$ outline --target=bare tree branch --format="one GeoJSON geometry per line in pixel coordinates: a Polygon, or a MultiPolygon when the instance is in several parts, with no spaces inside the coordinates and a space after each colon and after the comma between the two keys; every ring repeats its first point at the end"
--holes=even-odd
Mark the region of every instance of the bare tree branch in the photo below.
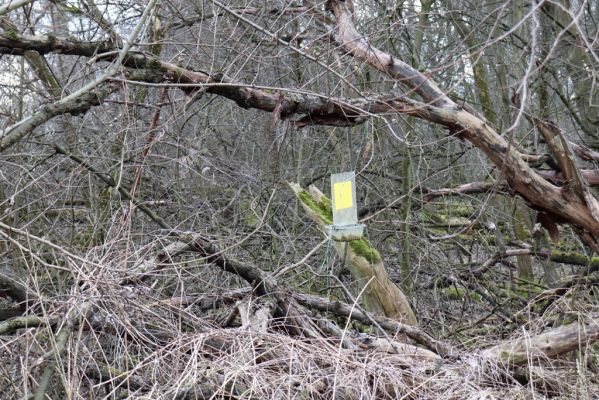
{"type": "Polygon", "coordinates": [[[341,1],[333,0],[328,2],[336,17],[336,41],[349,53],[388,74],[401,83],[420,94],[429,104],[424,105],[425,113],[421,109],[415,110],[412,105],[406,106],[404,101],[405,110],[399,112],[408,113],[444,125],[461,137],[468,140],[487,155],[492,162],[500,168],[512,189],[533,205],[563,218],[570,223],[587,231],[592,235],[599,235],[599,221],[595,217],[594,209],[589,208],[587,200],[568,195],[568,191],[553,185],[541,177],[527,165],[514,145],[501,136],[479,116],[459,107],[429,79],[403,62],[399,62],[389,55],[373,47],[358,33],[353,24],[352,12],[349,7],[351,1],[341,1]]]}
{"type": "Polygon", "coordinates": [[[59,100],[54,103],[42,106],[31,116],[23,120],[18,122],[0,133],[0,152],[4,151],[17,143],[36,128],[55,117],[61,115],[68,113],[74,115],[86,112],[93,106],[97,106],[112,93],[118,89],[118,86],[114,84],[109,84],[98,87],[96,90],[82,93],[80,97],[59,100]]]}

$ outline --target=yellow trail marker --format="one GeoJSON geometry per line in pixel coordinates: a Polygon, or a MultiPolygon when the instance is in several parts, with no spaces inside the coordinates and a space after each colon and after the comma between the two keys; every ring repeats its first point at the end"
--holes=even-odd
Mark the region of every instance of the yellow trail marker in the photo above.
{"type": "Polygon", "coordinates": [[[333,224],[328,226],[329,233],[332,239],[338,241],[348,241],[360,239],[363,235],[364,225],[358,223],[357,214],[356,195],[355,174],[352,170],[351,172],[340,173],[331,175],[331,185],[333,220],[333,224]]]}
{"type": "Polygon", "coordinates": [[[352,182],[350,181],[335,183],[334,187],[335,209],[338,210],[345,209],[353,207],[353,203],[352,182]]]}

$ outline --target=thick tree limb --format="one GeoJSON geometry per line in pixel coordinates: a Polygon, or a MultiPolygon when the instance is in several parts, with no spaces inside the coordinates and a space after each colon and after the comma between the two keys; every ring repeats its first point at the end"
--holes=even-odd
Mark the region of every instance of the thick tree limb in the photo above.
{"type": "MultiPolygon", "coordinates": [[[[311,95],[300,91],[285,93],[282,99],[280,94],[254,88],[236,82],[222,74],[212,74],[186,69],[174,64],[162,61],[153,56],[139,53],[130,53],[122,60],[125,66],[135,69],[157,70],[166,74],[158,79],[179,84],[180,88],[189,93],[199,89],[203,85],[207,86],[206,91],[232,100],[241,108],[254,108],[273,113],[280,102],[280,112],[283,119],[295,114],[313,114],[313,120],[301,121],[301,125],[320,123],[330,125],[346,126],[364,122],[362,107],[372,102],[362,99],[355,105],[342,99],[332,99],[327,96],[311,95]],[[319,119],[319,115],[325,116],[319,119]]],[[[11,32],[0,34],[0,54],[25,55],[27,51],[34,50],[40,54],[55,53],[92,57],[98,53],[98,60],[111,62],[118,58],[118,50],[111,41],[85,42],[53,35],[31,36],[11,32]]],[[[156,74],[132,74],[131,79],[156,81],[156,74]]]]}
{"type": "MultiPolygon", "coordinates": [[[[200,71],[193,71],[174,64],[162,61],[153,56],[139,53],[129,53],[123,60],[124,65],[134,70],[145,70],[130,73],[129,79],[153,82],[162,81],[171,82],[185,92],[190,93],[204,87],[206,91],[232,100],[240,107],[257,109],[271,113],[279,107],[281,118],[288,118],[294,115],[307,115],[296,122],[299,127],[310,125],[351,126],[365,122],[367,117],[377,114],[402,112],[417,115],[424,118],[430,114],[431,110],[423,108],[423,104],[407,99],[396,98],[352,99],[338,99],[306,93],[299,90],[280,93],[260,89],[237,82],[222,74],[210,74],[200,71]],[[159,75],[150,71],[161,71],[159,75]]],[[[54,53],[76,55],[91,57],[100,52],[96,60],[112,62],[118,58],[118,50],[110,41],[92,42],[85,42],[53,35],[34,36],[0,33],[0,54],[24,55],[26,51],[34,50],[40,54],[54,53]]]]}
{"type": "MultiPolygon", "coordinates": [[[[566,178],[563,173],[555,171],[549,170],[538,170],[537,173],[544,178],[556,184],[563,185],[568,182],[566,178]]],[[[586,183],[592,186],[596,186],[599,185],[599,170],[581,170],[580,172],[586,183]]]]}
{"type": "Polygon", "coordinates": [[[576,165],[572,152],[569,147],[568,142],[559,128],[555,123],[544,121],[530,116],[529,118],[545,138],[548,145],[555,157],[563,175],[566,183],[571,192],[579,197],[581,201],[586,201],[588,207],[591,211],[595,219],[599,219],[599,204],[595,198],[591,195],[579,169],[576,165]]]}
{"type": "Polygon", "coordinates": [[[420,95],[427,103],[415,109],[413,105],[402,99],[403,104],[398,104],[397,111],[417,116],[426,120],[444,125],[460,137],[468,140],[476,147],[483,151],[502,172],[511,188],[528,201],[531,205],[561,217],[568,222],[587,231],[592,235],[599,235],[599,221],[595,216],[594,207],[589,207],[588,202],[565,188],[558,187],[545,180],[528,165],[517,150],[516,146],[501,136],[483,119],[475,113],[463,109],[456,104],[428,78],[404,63],[399,62],[389,55],[373,47],[358,33],[353,24],[350,0],[344,1],[332,0],[328,2],[337,19],[335,39],[343,49],[356,58],[369,64],[386,73],[420,95]]]}
{"type": "Polygon", "coordinates": [[[426,102],[441,107],[448,105],[453,107],[455,105],[441,90],[435,83],[423,74],[401,60],[395,58],[373,46],[358,32],[354,25],[353,14],[350,9],[352,1],[328,1],[327,4],[334,12],[336,19],[334,38],[342,47],[344,51],[384,72],[409,87],[421,96],[426,102]]]}
{"type": "Polygon", "coordinates": [[[434,189],[427,192],[423,197],[423,201],[428,202],[438,197],[461,195],[471,195],[475,194],[486,193],[495,187],[499,193],[510,194],[510,190],[508,185],[494,182],[472,182],[452,188],[448,188],[434,189]]]}
{"type": "Polygon", "coordinates": [[[0,16],[19,8],[32,2],[34,0],[9,0],[7,4],[0,6],[0,16]]]}
{"type": "Polygon", "coordinates": [[[54,103],[41,106],[33,115],[23,120],[16,123],[0,133],[0,153],[17,143],[25,136],[44,123],[57,116],[68,113],[74,115],[88,111],[93,106],[101,104],[101,102],[119,88],[114,84],[106,84],[98,87],[94,90],[90,91],[70,100],[59,100],[54,103]]]}
{"type": "MultiPolygon", "coordinates": [[[[456,105],[446,100],[448,110],[403,97],[385,97],[370,99],[337,99],[300,92],[274,93],[237,82],[221,74],[208,74],[201,71],[193,71],[174,64],[162,61],[153,56],[137,53],[129,53],[123,63],[133,69],[142,69],[137,72],[131,71],[129,77],[133,79],[144,80],[151,82],[166,81],[172,82],[186,92],[192,92],[205,85],[206,91],[232,100],[242,108],[254,108],[271,113],[278,109],[283,118],[288,118],[294,115],[307,115],[296,122],[296,126],[315,125],[350,126],[363,123],[368,116],[398,112],[411,115],[447,126],[454,133],[463,134],[459,118],[455,113],[456,105]],[[157,70],[165,74],[151,73],[152,70],[157,70]]],[[[116,48],[111,41],[83,42],[68,38],[50,35],[35,36],[11,34],[0,34],[0,53],[23,55],[32,50],[42,54],[53,53],[77,55],[91,57],[97,53],[107,53],[100,56],[98,60],[113,61],[117,58],[116,48]]],[[[573,150],[583,159],[596,159],[596,154],[585,147],[573,144],[573,150]]],[[[445,94],[433,84],[424,91],[435,98],[445,94]]],[[[415,82],[420,82],[427,77],[413,70],[409,76],[418,77],[415,82]]],[[[394,69],[394,76],[400,76],[395,72],[411,68],[406,65],[394,69]]],[[[507,146],[503,143],[488,145],[497,149],[507,146]]],[[[583,172],[583,176],[588,175],[594,178],[596,173],[583,172]]]]}
{"type": "Polygon", "coordinates": [[[0,324],[0,335],[4,335],[9,334],[19,329],[36,327],[41,326],[51,326],[57,324],[59,320],[57,316],[51,316],[47,318],[33,315],[30,316],[18,317],[10,319],[1,323],[0,324]]]}
{"type": "Polygon", "coordinates": [[[599,152],[594,151],[590,149],[586,146],[582,145],[569,141],[569,144],[575,154],[580,158],[587,161],[599,161],[599,152]]]}
{"type": "MultiPolygon", "coordinates": [[[[34,50],[26,50],[23,55],[30,66],[35,72],[37,76],[43,83],[51,95],[55,97],[59,97],[61,93],[61,86],[45,57],[34,50]]],[[[0,17],[0,27],[6,32],[18,32],[16,25],[7,17],[0,17]]]]}
{"type": "Polygon", "coordinates": [[[26,51],[34,50],[40,54],[46,54],[51,53],[92,57],[99,54],[118,50],[111,41],[92,41],[86,42],[50,34],[40,35],[23,35],[14,31],[6,31],[0,34],[0,54],[25,55],[26,51]]]}
{"type": "Polygon", "coordinates": [[[540,251],[536,251],[532,249],[511,249],[505,251],[505,252],[497,255],[499,260],[503,258],[524,255],[531,255],[543,259],[558,263],[587,267],[588,269],[587,273],[591,273],[599,271],[599,257],[589,257],[581,253],[573,252],[568,252],[559,250],[547,251],[542,250],[540,251]]]}
{"type": "Polygon", "coordinates": [[[550,330],[541,334],[501,344],[485,350],[481,353],[483,357],[494,361],[498,363],[514,365],[523,365],[527,363],[531,360],[550,358],[569,352],[576,349],[582,349],[599,340],[599,315],[594,314],[589,317],[587,321],[581,323],[577,322],[550,330]]]}
{"type": "MultiPolygon", "coordinates": [[[[509,196],[514,196],[515,194],[506,183],[486,182],[472,182],[450,188],[428,189],[424,189],[423,201],[428,202],[436,198],[446,196],[453,196],[472,195],[484,193],[488,193],[491,189],[495,188],[498,193],[509,196]]],[[[558,171],[548,170],[536,170],[536,173],[545,179],[557,185],[563,185],[566,181],[564,175],[558,171]]],[[[599,170],[594,170],[582,169],[580,172],[586,183],[591,186],[599,186],[599,170]]]]}

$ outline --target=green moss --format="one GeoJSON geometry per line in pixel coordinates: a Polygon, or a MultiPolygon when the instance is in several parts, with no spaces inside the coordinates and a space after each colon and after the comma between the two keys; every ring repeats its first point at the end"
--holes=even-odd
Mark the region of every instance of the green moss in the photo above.
{"type": "Polygon", "coordinates": [[[63,3],[62,2],[59,6],[61,10],[61,11],[69,13],[76,15],[81,15],[83,14],[81,10],[79,10],[76,6],[63,3]]]}
{"type": "Polygon", "coordinates": [[[524,297],[530,297],[531,294],[539,294],[543,291],[543,287],[538,284],[531,279],[518,278],[517,286],[514,290],[524,297]]]}
{"type": "Polygon", "coordinates": [[[590,258],[583,254],[575,252],[553,251],[551,254],[550,259],[551,261],[569,264],[575,265],[586,266],[590,266],[591,270],[595,270],[599,269],[599,257],[594,257],[590,258]]]}
{"type": "Polygon", "coordinates": [[[12,40],[18,40],[18,34],[14,31],[5,31],[4,33],[4,37],[5,36],[12,40]]]}
{"type": "Polygon", "coordinates": [[[450,287],[445,288],[441,291],[450,299],[455,300],[460,300],[464,297],[465,291],[464,289],[452,286],[450,287]]]}
{"type": "MultiPolygon", "coordinates": [[[[300,190],[298,195],[303,204],[304,204],[317,214],[326,224],[332,224],[332,204],[330,199],[323,195],[319,202],[315,201],[309,193],[304,190],[300,190]]],[[[365,239],[359,239],[359,240],[348,241],[350,247],[356,254],[365,258],[369,263],[377,263],[383,261],[378,251],[365,239]]]]}
{"type": "Polygon", "coordinates": [[[359,239],[361,240],[356,240],[349,242],[349,245],[354,252],[359,255],[365,258],[368,262],[373,263],[377,263],[383,261],[378,251],[365,239],[359,239]]]}
{"type": "Polygon", "coordinates": [[[333,214],[332,208],[332,204],[331,200],[327,197],[323,195],[320,202],[320,205],[327,214],[332,216],[333,214]]]}
{"type": "Polygon", "coordinates": [[[454,205],[456,206],[452,206],[448,207],[448,213],[455,216],[466,218],[471,218],[475,211],[473,207],[468,205],[454,205]]]}
{"type": "Polygon", "coordinates": [[[470,219],[475,211],[473,207],[469,205],[465,204],[457,203],[459,204],[450,204],[440,207],[429,207],[426,209],[421,209],[420,212],[421,218],[426,221],[445,222],[449,218],[465,218],[470,219]]]}
{"type": "Polygon", "coordinates": [[[523,286],[523,284],[518,284],[520,285],[513,288],[509,288],[500,291],[506,298],[510,299],[523,300],[527,300],[532,294],[536,293],[540,293],[541,290],[537,287],[529,286],[523,286]]]}
{"type": "Polygon", "coordinates": [[[335,237],[335,240],[343,242],[349,242],[361,239],[362,235],[354,234],[343,234],[339,236],[338,232],[334,237],[335,237]]]}
{"type": "Polygon", "coordinates": [[[562,240],[557,243],[556,248],[557,250],[561,252],[567,253],[569,252],[574,253],[580,250],[580,246],[578,244],[569,242],[562,240]]]}
{"type": "MultiPolygon", "coordinates": [[[[158,58],[154,57],[147,57],[146,64],[146,68],[151,69],[160,69],[160,61],[158,58]]],[[[180,68],[176,68],[175,71],[174,71],[178,79],[181,75],[181,73],[180,68]]]]}
{"type": "Polygon", "coordinates": [[[431,212],[425,209],[421,209],[419,214],[420,218],[423,222],[437,222],[435,219],[434,213],[431,212]]]}
{"type": "Polygon", "coordinates": [[[245,221],[246,225],[252,228],[256,228],[260,223],[260,219],[252,209],[251,207],[251,203],[248,199],[240,203],[240,209],[245,221]]]}
{"type": "Polygon", "coordinates": [[[324,195],[322,201],[318,204],[307,191],[301,190],[298,195],[302,202],[313,211],[327,224],[332,224],[332,210],[330,206],[330,202],[324,195]]]}
{"type": "Polygon", "coordinates": [[[521,222],[522,221],[517,220],[514,228],[516,237],[519,240],[525,241],[529,239],[531,237],[531,233],[530,232],[526,227],[525,223],[521,222]]]}
{"type": "MultiPolygon", "coordinates": [[[[496,240],[495,236],[485,235],[480,235],[476,232],[473,232],[477,235],[474,235],[471,233],[458,234],[457,236],[452,236],[450,241],[460,241],[464,243],[470,243],[473,241],[483,241],[490,244],[495,244],[496,240]]],[[[432,236],[445,236],[450,232],[446,229],[442,229],[437,227],[426,227],[432,236]]]]}
{"type": "Polygon", "coordinates": [[[470,292],[462,288],[452,286],[442,289],[442,293],[452,300],[461,300],[467,295],[472,299],[477,302],[482,302],[482,297],[478,293],[474,292],[470,292]]]}

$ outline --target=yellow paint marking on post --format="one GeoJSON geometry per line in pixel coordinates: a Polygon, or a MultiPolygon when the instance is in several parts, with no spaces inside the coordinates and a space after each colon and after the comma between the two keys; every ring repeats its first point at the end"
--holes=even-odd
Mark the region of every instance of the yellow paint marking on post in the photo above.
{"type": "Polygon", "coordinates": [[[337,211],[343,209],[352,208],[353,204],[352,186],[351,181],[345,181],[343,182],[339,182],[334,184],[334,196],[335,210],[337,211]]]}

